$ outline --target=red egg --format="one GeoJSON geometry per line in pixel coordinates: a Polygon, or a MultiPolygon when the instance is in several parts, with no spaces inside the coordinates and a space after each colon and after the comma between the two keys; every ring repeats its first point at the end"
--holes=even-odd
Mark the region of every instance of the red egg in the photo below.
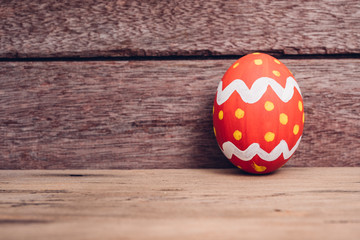
{"type": "Polygon", "coordinates": [[[293,75],[284,64],[272,56],[261,53],[251,53],[237,60],[227,71],[220,82],[215,97],[213,112],[213,118],[214,132],[218,143],[225,156],[236,166],[249,173],[262,174],[271,172],[283,166],[292,156],[300,143],[304,122],[304,113],[303,102],[300,89],[293,75]]]}

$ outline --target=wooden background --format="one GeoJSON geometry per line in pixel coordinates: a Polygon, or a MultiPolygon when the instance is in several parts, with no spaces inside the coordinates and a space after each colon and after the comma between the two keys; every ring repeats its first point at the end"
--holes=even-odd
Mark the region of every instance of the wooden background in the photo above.
{"type": "Polygon", "coordinates": [[[243,55],[255,51],[268,53],[281,59],[295,75],[303,94],[306,120],[303,138],[298,150],[286,166],[360,166],[360,2],[356,0],[272,1],[143,1],[137,0],[99,1],[42,1],[36,0],[12,1],[0,0],[0,169],[44,169],[89,168],[94,169],[129,168],[214,168],[231,167],[230,163],[220,152],[212,132],[211,108],[218,82],[230,64],[243,55]]]}

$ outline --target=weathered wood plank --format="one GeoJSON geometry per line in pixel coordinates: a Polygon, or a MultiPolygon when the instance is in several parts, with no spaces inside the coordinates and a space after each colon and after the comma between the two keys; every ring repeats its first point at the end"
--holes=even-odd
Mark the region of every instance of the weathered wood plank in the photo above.
{"type": "MultiPolygon", "coordinates": [[[[0,67],[0,169],[9,169],[120,168],[198,168],[227,167],[231,166],[219,149],[213,136],[211,111],[214,97],[218,83],[227,68],[234,60],[207,60],[202,61],[70,62],[5,62],[0,67]]],[[[360,166],[360,82],[358,81],[360,60],[356,59],[334,60],[282,60],[294,72],[303,93],[306,119],[303,139],[297,152],[286,166],[360,166]]]]}
{"type": "Polygon", "coordinates": [[[236,239],[240,236],[245,239],[341,239],[358,240],[360,236],[360,168],[287,168],[262,177],[241,174],[239,169],[205,170],[128,170],[86,171],[82,170],[62,171],[0,171],[0,238],[9,240],[18,239],[38,240],[49,239],[216,239],[236,239]]]}
{"type": "Polygon", "coordinates": [[[58,1],[54,0],[46,1],[35,0],[13,1],[1,0],[0,5],[0,58],[53,57],[135,56],[204,55],[240,55],[253,51],[260,51],[284,54],[333,54],[360,53],[360,2],[356,0],[269,1],[265,0],[251,1],[220,1],[212,0],[190,1],[186,0],[154,1],[126,0],[58,1]]]}

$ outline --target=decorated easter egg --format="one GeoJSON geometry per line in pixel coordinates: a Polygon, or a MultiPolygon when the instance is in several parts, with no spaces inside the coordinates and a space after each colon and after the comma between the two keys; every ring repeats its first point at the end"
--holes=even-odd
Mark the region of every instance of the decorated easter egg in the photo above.
{"type": "Polygon", "coordinates": [[[214,101],[213,114],[213,121],[214,131],[219,147],[227,158],[237,167],[247,172],[257,174],[269,173],[283,166],[292,156],[300,143],[304,124],[304,110],[302,96],[298,85],[293,75],[285,65],[277,59],[269,55],[261,53],[251,53],[237,60],[226,72],[218,86],[214,101]]]}

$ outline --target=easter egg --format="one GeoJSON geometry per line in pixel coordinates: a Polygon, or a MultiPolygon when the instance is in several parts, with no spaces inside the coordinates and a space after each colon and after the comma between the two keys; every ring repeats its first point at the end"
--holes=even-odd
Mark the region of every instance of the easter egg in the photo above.
{"type": "Polygon", "coordinates": [[[260,174],[270,173],[283,166],[292,156],[300,143],[304,124],[304,112],[303,101],[299,86],[290,70],[279,60],[269,55],[261,53],[254,53],[244,56],[233,63],[224,75],[218,86],[213,107],[213,119],[214,133],[219,146],[224,155],[237,167],[249,173],[260,174]]]}

